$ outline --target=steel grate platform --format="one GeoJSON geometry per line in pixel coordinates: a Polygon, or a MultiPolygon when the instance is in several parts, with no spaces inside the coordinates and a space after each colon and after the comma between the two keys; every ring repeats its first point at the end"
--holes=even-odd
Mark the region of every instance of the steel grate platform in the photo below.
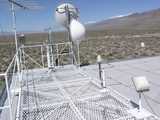
{"type": "MultiPolygon", "coordinates": [[[[127,111],[134,108],[130,101],[126,99],[122,96],[108,87],[105,92],[101,92],[100,86],[97,80],[91,77],[80,70],[71,65],[57,69],[57,71],[49,71],[46,69],[40,70],[40,74],[38,70],[29,70],[24,72],[24,85],[22,89],[23,90],[22,95],[21,112],[22,110],[21,119],[24,120],[80,120],[122,120],[135,120],[135,118],[130,114],[127,111]]],[[[152,117],[146,118],[149,120],[155,120],[154,116],[150,116],[152,117]]]]}

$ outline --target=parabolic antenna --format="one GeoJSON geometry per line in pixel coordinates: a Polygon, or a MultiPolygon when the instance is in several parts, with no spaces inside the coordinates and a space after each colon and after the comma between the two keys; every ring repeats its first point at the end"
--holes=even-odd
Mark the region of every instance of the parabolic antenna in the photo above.
{"type": "Polygon", "coordinates": [[[80,43],[80,41],[84,39],[85,35],[85,27],[78,21],[74,19],[73,19],[70,24],[70,32],[73,43],[74,42],[80,43]]]}
{"type": "Polygon", "coordinates": [[[56,21],[62,25],[62,26],[67,27],[69,26],[67,25],[71,24],[67,22],[73,19],[77,19],[78,17],[78,12],[77,8],[75,8],[72,4],[66,3],[63,4],[59,5],[56,10],[55,15],[56,21]]]}

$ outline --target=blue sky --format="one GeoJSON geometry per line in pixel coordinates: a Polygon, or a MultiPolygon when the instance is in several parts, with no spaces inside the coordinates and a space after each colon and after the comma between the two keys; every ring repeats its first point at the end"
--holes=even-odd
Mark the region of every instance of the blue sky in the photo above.
{"type": "MultiPolygon", "coordinates": [[[[140,12],[155,9],[160,8],[160,0],[32,0],[34,1],[38,1],[39,4],[45,8],[38,11],[30,11],[18,10],[16,11],[17,15],[17,27],[18,31],[42,31],[46,28],[50,26],[54,27],[57,26],[57,25],[54,18],[54,11],[57,5],[58,5],[64,2],[68,2],[72,3],[77,7],[79,8],[80,12],[80,18],[83,23],[93,22],[96,21],[100,21],[115,16],[123,15],[131,13],[140,12]]],[[[6,0],[0,0],[0,25],[0,29],[3,29],[3,31],[11,31],[11,19],[10,8],[8,4],[7,6],[7,2],[1,2],[6,0]]]]}

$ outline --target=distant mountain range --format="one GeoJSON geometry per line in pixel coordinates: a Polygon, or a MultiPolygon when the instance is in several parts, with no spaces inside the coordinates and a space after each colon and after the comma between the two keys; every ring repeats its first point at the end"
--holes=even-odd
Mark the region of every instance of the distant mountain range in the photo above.
{"type": "Polygon", "coordinates": [[[153,10],[141,13],[135,13],[123,16],[124,15],[120,16],[117,16],[116,18],[116,16],[109,19],[94,23],[93,23],[86,25],[88,31],[89,30],[158,30],[156,29],[160,30],[160,9],[155,9],[157,10],[153,10]]]}
{"type": "MultiPolygon", "coordinates": [[[[110,30],[117,30],[115,31],[128,30],[160,30],[160,8],[158,9],[152,10],[140,13],[131,13],[123,15],[114,16],[108,19],[97,22],[93,21],[87,22],[89,23],[85,25],[87,30],[89,31],[93,31],[110,30]]],[[[20,33],[30,34],[37,33],[44,33],[41,31],[24,31],[22,32],[17,32],[20,33]]],[[[9,35],[7,34],[13,35],[13,33],[11,32],[0,32],[0,36],[3,35],[9,35]]]]}

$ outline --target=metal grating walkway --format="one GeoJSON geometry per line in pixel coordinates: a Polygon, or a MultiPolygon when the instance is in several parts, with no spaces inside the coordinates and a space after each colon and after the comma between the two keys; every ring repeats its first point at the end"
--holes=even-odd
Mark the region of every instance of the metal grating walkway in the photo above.
{"type": "MultiPolygon", "coordinates": [[[[108,87],[105,92],[101,92],[101,89],[97,79],[90,76],[84,71],[82,69],[78,69],[71,65],[59,68],[55,71],[49,71],[46,69],[29,70],[24,72],[23,78],[22,99],[21,112],[22,110],[21,119],[24,120],[65,120],[122,120],[132,120],[136,119],[128,113],[127,110],[133,109],[133,105],[131,104],[129,100],[119,94],[115,91],[108,87]]],[[[155,119],[153,115],[147,119],[150,120],[155,119]]]]}

